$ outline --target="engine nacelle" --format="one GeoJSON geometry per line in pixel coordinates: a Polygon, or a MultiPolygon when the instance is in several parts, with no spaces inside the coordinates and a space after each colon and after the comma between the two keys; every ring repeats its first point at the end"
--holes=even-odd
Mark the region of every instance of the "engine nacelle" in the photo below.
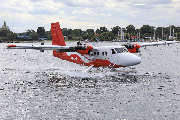
{"type": "Polygon", "coordinates": [[[85,45],[84,44],[83,49],[79,49],[78,47],[77,52],[81,54],[85,54],[89,55],[91,50],[93,49],[93,47],[89,45],[85,45]]]}
{"type": "Polygon", "coordinates": [[[128,50],[130,53],[136,53],[140,52],[139,48],[142,47],[138,44],[132,43],[134,44],[124,44],[121,46],[125,46],[128,50]]]}

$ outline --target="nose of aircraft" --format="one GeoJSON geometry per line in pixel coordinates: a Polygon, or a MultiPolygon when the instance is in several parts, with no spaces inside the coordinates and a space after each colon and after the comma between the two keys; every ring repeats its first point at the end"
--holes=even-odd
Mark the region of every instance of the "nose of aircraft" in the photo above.
{"type": "Polygon", "coordinates": [[[119,56],[119,59],[120,57],[119,62],[123,63],[122,64],[122,66],[131,66],[136,65],[141,63],[141,58],[131,53],[126,53],[119,56]]]}

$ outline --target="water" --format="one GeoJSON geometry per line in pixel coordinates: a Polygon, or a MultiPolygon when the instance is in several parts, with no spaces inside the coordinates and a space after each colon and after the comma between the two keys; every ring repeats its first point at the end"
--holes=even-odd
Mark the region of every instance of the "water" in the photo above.
{"type": "MultiPolygon", "coordinates": [[[[0,119],[180,119],[180,71],[179,73],[180,65],[179,60],[180,50],[179,52],[180,44],[174,44],[169,46],[149,47],[141,49],[142,64],[136,66],[137,70],[141,71],[150,72],[154,75],[151,76],[141,76],[133,77],[127,76],[117,79],[112,77],[108,77],[100,79],[85,79],[71,78],[62,74],[56,74],[55,71],[58,70],[84,69],[85,67],[53,57],[52,51],[46,51],[42,53],[36,50],[9,50],[4,47],[8,44],[2,43],[0,46],[0,53],[1,57],[0,62],[0,119]]],[[[118,43],[100,43],[100,45],[117,45],[118,43]]],[[[75,45],[76,43],[72,42],[68,42],[67,45],[75,45]]],[[[49,41],[44,44],[51,44],[49,41]]],[[[34,44],[40,44],[39,42],[34,44]]]]}

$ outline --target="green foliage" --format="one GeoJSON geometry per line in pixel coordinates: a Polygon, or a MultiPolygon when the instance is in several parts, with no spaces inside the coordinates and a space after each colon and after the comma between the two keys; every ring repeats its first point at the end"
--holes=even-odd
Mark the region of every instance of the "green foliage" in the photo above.
{"type": "Polygon", "coordinates": [[[37,32],[37,33],[41,39],[42,36],[42,38],[45,37],[45,31],[44,27],[38,27],[37,32]]]}
{"type": "Polygon", "coordinates": [[[68,36],[68,32],[67,28],[63,28],[62,30],[61,28],[63,36],[68,36]]]}
{"type": "Polygon", "coordinates": [[[3,37],[7,37],[7,35],[9,32],[10,31],[4,30],[0,30],[0,36],[3,37]]]}
{"type": "Polygon", "coordinates": [[[107,32],[107,28],[104,26],[105,27],[100,27],[100,31],[101,33],[106,32],[107,32]]]}
{"type": "Polygon", "coordinates": [[[88,35],[94,35],[94,29],[87,29],[86,31],[88,35]]]}
{"type": "Polygon", "coordinates": [[[72,32],[72,33],[74,37],[78,37],[81,36],[82,30],[80,29],[74,29],[72,32]]]}
{"type": "Polygon", "coordinates": [[[39,38],[38,34],[34,32],[35,33],[31,33],[29,36],[32,38],[30,39],[36,40],[40,39],[39,38]]]}
{"type": "Polygon", "coordinates": [[[131,34],[136,32],[135,29],[135,27],[131,24],[126,27],[127,31],[127,33],[131,34]]]}
{"type": "Polygon", "coordinates": [[[96,28],[98,29],[94,32],[97,34],[101,34],[101,33],[100,29],[96,28]]]}
{"type": "Polygon", "coordinates": [[[103,32],[100,37],[101,40],[105,41],[109,41],[113,39],[114,39],[114,34],[112,32],[108,31],[109,32],[103,32]]]}
{"type": "Polygon", "coordinates": [[[30,29],[29,31],[29,28],[26,32],[26,36],[29,36],[31,33],[36,32],[34,30],[30,29]]]}
{"type": "Polygon", "coordinates": [[[45,34],[45,36],[46,36],[48,40],[52,40],[51,29],[49,32],[48,30],[45,34]]]}
{"type": "Polygon", "coordinates": [[[85,34],[81,37],[85,40],[86,39],[88,39],[88,35],[86,34],[85,34]]]}
{"type": "Polygon", "coordinates": [[[72,29],[68,29],[67,31],[68,33],[67,37],[68,36],[72,34],[72,29]]]}
{"type": "Polygon", "coordinates": [[[177,35],[177,39],[180,40],[180,32],[178,32],[177,35]]]}
{"type": "MultiPolygon", "coordinates": [[[[80,30],[82,29],[76,29],[72,30],[72,29],[63,28],[61,29],[63,36],[66,36],[66,39],[71,40],[82,40],[80,39],[86,40],[84,39],[94,40],[98,37],[100,40],[105,41],[103,40],[108,41],[113,39],[117,39],[118,33],[119,30],[119,35],[121,34],[120,31],[121,27],[120,26],[116,26],[110,29],[113,31],[108,31],[106,27],[105,26],[103,27],[97,28],[94,32],[94,29],[88,29],[85,31],[80,30]]],[[[162,35],[162,27],[157,27],[156,29],[152,26],[147,25],[143,25],[140,29],[135,29],[134,25],[131,24],[126,27],[127,28],[122,28],[122,30],[124,33],[124,35],[125,39],[129,40],[131,36],[137,36],[137,32],[139,37],[139,31],[140,33],[140,38],[151,37],[155,36],[154,35],[154,29],[156,38],[165,39],[169,38],[170,26],[168,27],[163,27],[163,38],[162,35]]],[[[38,27],[37,32],[36,34],[35,31],[31,29],[29,29],[26,31],[26,35],[31,37],[34,40],[38,40],[39,37],[45,37],[49,40],[52,40],[51,31],[47,31],[46,33],[44,27],[38,27]]],[[[16,38],[15,34],[12,32],[5,30],[1,30],[0,33],[0,38],[12,40],[15,40],[16,38]]],[[[174,30],[174,36],[179,38],[178,39],[179,41],[180,37],[180,28],[179,26],[177,27],[173,25],[171,25],[171,35],[173,35],[173,28],[174,30]]],[[[23,36],[23,32],[22,34],[18,34],[21,36],[23,36]]]]}
{"type": "Polygon", "coordinates": [[[120,28],[121,27],[117,26],[112,28],[112,32],[114,35],[118,34],[118,30],[120,30],[120,28]]]}
{"type": "Polygon", "coordinates": [[[12,41],[16,39],[17,38],[17,34],[12,32],[10,32],[7,34],[7,38],[12,41]]]}
{"type": "Polygon", "coordinates": [[[144,34],[142,35],[147,34],[151,34],[152,30],[151,31],[151,26],[147,25],[143,25],[140,29],[141,30],[141,34],[144,34]]]}

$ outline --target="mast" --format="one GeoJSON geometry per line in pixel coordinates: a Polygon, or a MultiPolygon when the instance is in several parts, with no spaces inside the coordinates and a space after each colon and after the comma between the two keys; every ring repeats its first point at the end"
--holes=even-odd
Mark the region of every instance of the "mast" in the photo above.
{"type": "Polygon", "coordinates": [[[170,27],[170,40],[171,38],[171,25],[170,27]]]}
{"type": "Polygon", "coordinates": [[[173,40],[174,38],[174,27],[173,29],[173,40]]]}
{"type": "Polygon", "coordinates": [[[162,40],[163,38],[163,26],[162,28],[162,40]]]}

